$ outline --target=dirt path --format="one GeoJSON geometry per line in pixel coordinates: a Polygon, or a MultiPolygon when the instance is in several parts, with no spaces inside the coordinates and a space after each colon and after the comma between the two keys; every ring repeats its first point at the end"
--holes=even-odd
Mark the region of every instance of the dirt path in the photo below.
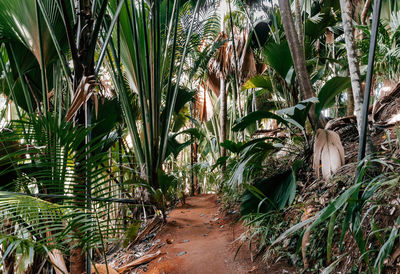
{"type": "Polygon", "coordinates": [[[266,273],[257,266],[251,262],[249,253],[243,247],[239,253],[238,257],[234,262],[234,256],[238,247],[232,243],[241,233],[239,224],[233,225],[230,220],[219,213],[215,195],[202,195],[188,198],[185,205],[176,208],[171,211],[167,220],[167,223],[157,237],[164,245],[159,249],[165,254],[160,258],[150,262],[147,272],[156,274],[160,273],[211,274],[248,273],[266,273]]]}

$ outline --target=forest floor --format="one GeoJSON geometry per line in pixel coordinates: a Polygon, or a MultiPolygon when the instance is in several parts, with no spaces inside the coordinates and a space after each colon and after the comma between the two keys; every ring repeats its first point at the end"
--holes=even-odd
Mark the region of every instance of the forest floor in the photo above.
{"type": "Polygon", "coordinates": [[[204,274],[211,273],[215,274],[246,273],[292,273],[293,270],[283,265],[275,265],[269,268],[263,263],[259,259],[252,262],[247,242],[242,247],[237,254],[235,259],[235,255],[240,245],[236,240],[244,231],[241,223],[237,221],[237,214],[223,212],[218,203],[216,195],[208,194],[187,198],[186,203],[171,210],[166,224],[158,234],[156,238],[161,244],[159,249],[163,255],[153,261],[144,269],[142,269],[140,273],[144,272],[157,274],[166,273],[204,274]]]}

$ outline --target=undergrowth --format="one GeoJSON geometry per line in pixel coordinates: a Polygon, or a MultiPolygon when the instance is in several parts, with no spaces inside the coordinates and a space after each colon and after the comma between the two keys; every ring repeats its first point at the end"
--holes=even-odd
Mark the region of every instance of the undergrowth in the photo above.
{"type": "Polygon", "coordinates": [[[334,271],[351,272],[355,270],[373,273],[396,268],[396,260],[399,255],[398,238],[400,234],[398,230],[400,222],[400,200],[397,194],[400,190],[398,183],[400,178],[398,160],[381,159],[368,161],[365,166],[361,168],[360,174],[356,183],[343,182],[343,175],[340,174],[330,182],[325,182],[326,189],[320,191],[319,196],[307,193],[307,188],[302,189],[293,205],[281,210],[251,213],[242,217],[243,223],[247,230],[240,240],[247,240],[255,254],[263,253],[264,260],[270,264],[285,258],[288,263],[308,271],[315,271],[323,269],[328,273],[334,271]],[[383,170],[381,174],[374,177],[369,176],[367,171],[373,163],[381,165],[383,170]],[[325,193],[329,193],[328,202],[321,198],[325,193]]]}

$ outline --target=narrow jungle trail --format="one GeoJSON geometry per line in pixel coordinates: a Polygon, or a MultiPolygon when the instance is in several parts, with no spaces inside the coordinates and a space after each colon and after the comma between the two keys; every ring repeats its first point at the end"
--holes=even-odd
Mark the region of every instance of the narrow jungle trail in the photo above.
{"type": "Polygon", "coordinates": [[[236,250],[231,243],[239,236],[239,231],[235,232],[235,226],[231,224],[227,217],[224,218],[218,211],[218,207],[215,195],[201,195],[187,198],[185,204],[170,211],[167,223],[157,237],[163,243],[167,243],[160,250],[164,254],[160,259],[156,259],[149,264],[148,273],[160,274],[163,273],[191,273],[195,274],[218,273],[247,273],[253,269],[249,254],[248,264],[243,264],[238,261],[234,261],[234,257],[236,250]]]}
{"type": "Polygon", "coordinates": [[[193,197],[187,198],[185,204],[170,211],[166,224],[157,237],[163,245],[160,249],[163,255],[150,263],[147,269],[147,273],[159,274],[163,273],[186,274],[204,274],[257,273],[282,273],[282,268],[277,272],[267,268],[259,263],[252,263],[250,257],[250,253],[247,248],[247,244],[243,245],[235,260],[234,259],[238,246],[234,241],[243,231],[239,223],[234,223],[231,219],[230,215],[224,215],[219,212],[215,195],[201,195],[193,197]]]}

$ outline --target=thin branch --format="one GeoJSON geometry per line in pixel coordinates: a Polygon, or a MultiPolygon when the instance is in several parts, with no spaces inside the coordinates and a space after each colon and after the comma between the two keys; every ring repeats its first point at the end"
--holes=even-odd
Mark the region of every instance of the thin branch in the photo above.
{"type": "Polygon", "coordinates": [[[371,0],[367,0],[365,3],[364,7],[362,11],[361,18],[361,24],[366,25],[367,25],[367,21],[366,23],[369,8],[370,8],[372,0],[371,2],[371,0]]]}

